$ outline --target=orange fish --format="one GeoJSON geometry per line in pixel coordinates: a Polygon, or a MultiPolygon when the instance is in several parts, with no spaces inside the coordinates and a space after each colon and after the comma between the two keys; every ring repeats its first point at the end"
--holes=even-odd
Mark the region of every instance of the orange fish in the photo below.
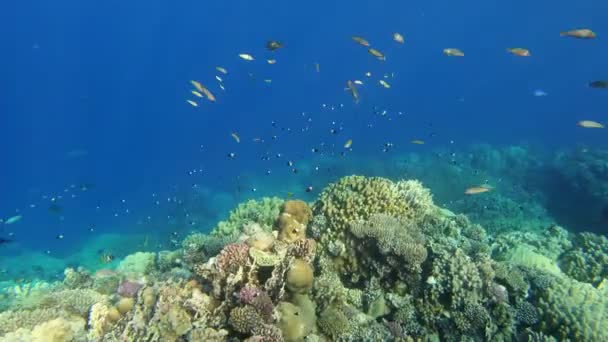
{"type": "Polygon", "coordinates": [[[517,56],[524,57],[532,56],[529,50],[524,48],[508,48],[507,51],[517,56]]]}
{"type": "Polygon", "coordinates": [[[490,191],[492,188],[486,185],[480,185],[482,186],[477,186],[471,187],[465,190],[464,194],[469,195],[473,195],[482,193],[490,191]]]}
{"type": "Polygon", "coordinates": [[[411,143],[414,144],[422,145],[426,143],[425,142],[421,140],[412,140],[411,143]]]}
{"type": "Polygon", "coordinates": [[[563,31],[565,32],[560,32],[560,36],[565,36],[577,38],[582,39],[591,39],[596,38],[596,33],[589,29],[573,29],[575,30],[563,31]]]}

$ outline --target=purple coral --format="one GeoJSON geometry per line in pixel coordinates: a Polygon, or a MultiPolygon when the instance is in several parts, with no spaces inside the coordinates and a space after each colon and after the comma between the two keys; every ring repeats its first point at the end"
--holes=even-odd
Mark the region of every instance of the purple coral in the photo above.
{"type": "Polygon", "coordinates": [[[253,300],[260,295],[263,291],[260,289],[256,287],[248,285],[245,286],[240,289],[238,296],[238,297],[241,302],[245,304],[252,304],[253,300]]]}
{"type": "Polygon", "coordinates": [[[249,261],[249,253],[248,255],[249,248],[246,244],[242,243],[234,243],[225,246],[217,257],[216,262],[216,266],[220,272],[232,273],[237,271],[239,267],[243,267],[247,265],[249,261]]]}
{"type": "Polygon", "coordinates": [[[135,297],[140,289],[144,286],[143,285],[139,283],[131,281],[126,280],[119,284],[117,291],[118,294],[124,297],[135,297]]]}
{"type": "Polygon", "coordinates": [[[245,304],[248,304],[254,307],[258,313],[263,317],[266,322],[272,322],[273,318],[274,309],[274,305],[269,295],[265,291],[253,286],[245,285],[239,292],[238,296],[240,301],[245,304]]]}

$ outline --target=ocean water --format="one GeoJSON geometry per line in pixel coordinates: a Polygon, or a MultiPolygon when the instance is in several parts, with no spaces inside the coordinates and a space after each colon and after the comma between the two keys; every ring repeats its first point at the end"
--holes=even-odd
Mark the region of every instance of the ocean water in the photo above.
{"type": "Polygon", "coordinates": [[[53,2],[35,0],[0,3],[0,95],[0,154],[3,160],[0,181],[0,237],[9,241],[0,245],[0,282],[62,281],[65,267],[85,267],[91,272],[111,266],[133,252],[180,249],[182,240],[193,231],[208,233],[242,201],[270,196],[314,202],[325,186],[347,175],[383,176],[393,180],[417,178],[432,192],[436,204],[467,216],[493,234],[522,230],[536,232],[555,224],[573,233],[588,231],[605,236],[608,226],[608,140],[605,129],[586,129],[576,125],[581,119],[607,123],[608,90],[591,88],[588,82],[608,79],[605,63],[608,58],[606,41],[608,4],[597,0],[582,2],[516,0],[502,3],[475,0],[418,2],[314,1],[301,2],[253,1],[72,1],[53,2]],[[585,40],[559,36],[561,31],[590,27],[598,38],[585,40]],[[362,36],[387,57],[383,62],[372,56],[350,37],[362,36]],[[199,81],[216,96],[215,103],[193,95],[191,80],[199,81]],[[468,187],[489,183],[494,190],[473,197],[463,194],[468,187]],[[360,80],[358,103],[346,89],[346,80],[360,80]],[[531,57],[519,57],[505,51],[513,46],[530,49],[531,57]],[[441,52],[446,48],[461,48],[465,57],[449,57],[441,52]],[[270,39],[285,44],[275,52],[264,47],[270,39]],[[406,37],[403,45],[391,39],[394,31],[406,37]],[[253,55],[253,62],[238,58],[241,52],[253,55]],[[115,258],[109,265],[101,260],[106,254],[115,258]],[[386,89],[378,83],[381,78],[391,85],[386,89]],[[16,215],[22,217],[14,223],[5,222],[16,215]],[[224,67],[229,73],[221,74],[215,67],[224,67]],[[197,108],[185,101],[196,100],[197,108]]]}

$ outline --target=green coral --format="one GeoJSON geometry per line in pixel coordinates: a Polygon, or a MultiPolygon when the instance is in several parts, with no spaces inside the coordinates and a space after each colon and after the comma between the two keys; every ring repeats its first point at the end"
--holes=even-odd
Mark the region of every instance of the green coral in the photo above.
{"type": "Polygon", "coordinates": [[[134,277],[139,277],[150,274],[156,270],[156,254],[151,252],[136,252],[125,257],[118,265],[117,270],[122,273],[134,277]]]}
{"type": "Polygon", "coordinates": [[[239,204],[237,208],[230,212],[229,219],[219,222],[216,228],[212,231],[211,235],[218,236],[237,236],[242,232],[243,226],[249,223],[258,223],[265,231],[270,231],[275,221],[279,215],[281,207],[284,201],[280,198],[274,197],[270,198],[266,197],[259,200],[250,200],[244,203],[239,204]]]}
{"type": "Polygon", "coordinates": [[[336,339],[350,330],[350,323],[348,319],[342,310],[333,306],[329,306],[323,311],[318,319],[317,324],[319,328],[322,332],[328,336],[333,340],[338,340],[336,339]]]}
{"type": "Polygon", "coordinates": [[[559,260],[560,268],[569,276],[580,281],[589,283],[596,285],[608,277],[608,239],[604,236],[597,235],[590,233],[580,233],[574,238],[573,248],[562,255],[559,260]]]}
{"type": "Polygon", "coordinates": [[[19,328],[30,329],[42,323],[60,317],[69,317],[68,313],[62,310],[55,308],[40,308],[33,310],[29,310],[7,311],[0,313],[0,336],[4,334],[18,330],[19,328]]]}
{"type": "Polygon", "coordinates": [[[546,290],[538,294],[540,297],[537,304],[541,317],[539,324],[542,331],[553,331],[558,340],[587,341],[608,341],[608,296],[608,286],[601,286],[596,288],[589,284],[562,277],[546,290]]]}
{"type": "Polygon", "coordinates": [[[366,221],[359,221],[351,224],[350,231],[354,236],[360,239],[357,243],[368,257],[374,258],[374,256],[365,252],[370,250],[369,245],[375,245],[379,250],[381,254],[387,257],[393,256],[397,258],[388,260],[390,265],[403,267],[412,272],[420,272],[422,263],[427,259],[427,251],[424,245],[425,240],[423,235],[413,223],[395,218],[385,214],[374,214],[366,221]]]}

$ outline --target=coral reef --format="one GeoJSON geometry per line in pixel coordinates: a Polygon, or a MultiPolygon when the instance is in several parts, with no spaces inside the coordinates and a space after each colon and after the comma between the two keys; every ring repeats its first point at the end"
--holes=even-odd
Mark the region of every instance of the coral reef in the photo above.
{"type": "MultiPolygon", "coordinates": [[[[63,282],[11,285],[3,292],[8,310],[0,314],[0,339],[4,341],[266,341],[270,342],[333,341],[553,341],[557,340],[605,341],[608,322],[608,284],[606,266],[608,262],[608,239],[589,233],[571,234],[556,225],[514,232],[511,227],[488,234],[484,227],[435,204],[429,191],[420,182],[411,180],[394,182],[388,179],[348,176],[330,185],[321,193],[312,210],[304,201],[271,199],[246,202],[233,211],[227,221],[220,223],[210,235],[194,233],[186,237],[178,250],[155,253],[135,253],[122,260],[116,269],[102,269],[92,274],[84,269],[66,268],[63,282]]],[[[469,162],[482,164],[493,162],[491,154],[469,162]]],[[[513,202],[498,200],[506,207],[512,207],[513,202]]],[[[512,150],[509,155],[516,156],[522,151],[512,150]]],[[[515,158],[502,167],[518,162],[515,158]]]]}

